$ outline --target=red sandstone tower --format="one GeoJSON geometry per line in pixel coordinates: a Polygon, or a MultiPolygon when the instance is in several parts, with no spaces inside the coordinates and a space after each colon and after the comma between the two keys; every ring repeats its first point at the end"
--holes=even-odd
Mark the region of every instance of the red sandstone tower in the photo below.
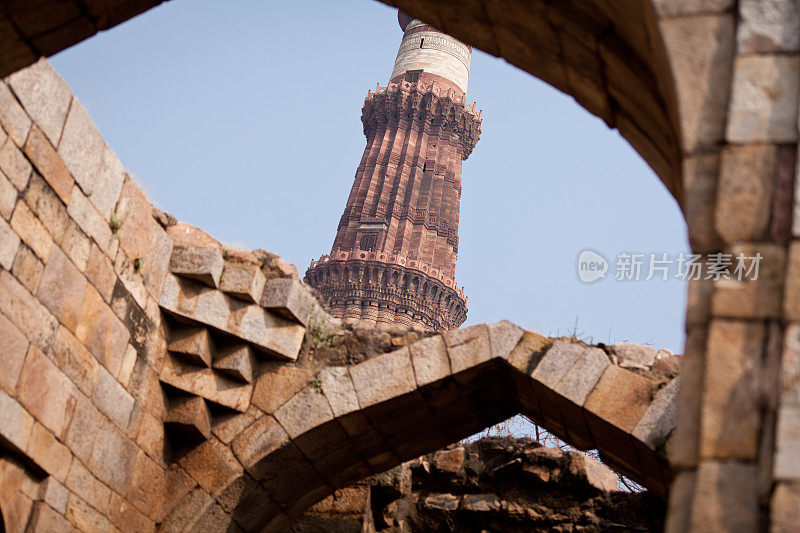
{"type": "Polygon", "coordinates": [[[332,315],[341,318],[357,318],[376,323],[394,323],[430,330],[456,329],[466,318],[466,298],[454,279],[457,256],[462,163],[471,153],[480,136],[481,118],[465,100],[470,64],[470,47],[420,21],[399,12],[399,21],[404,34],[389,83],[368,92],[362,111],[362,122],[367,142],[330,253],[311,263],[305,278],[307,283],[319,290],[332,315]]]}

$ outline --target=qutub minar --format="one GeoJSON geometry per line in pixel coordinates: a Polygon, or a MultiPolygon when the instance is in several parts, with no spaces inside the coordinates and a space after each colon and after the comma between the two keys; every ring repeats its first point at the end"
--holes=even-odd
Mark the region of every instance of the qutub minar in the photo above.
{"type": "Polygon", "coordinates": [[[305,281],[318,290],[330,313],[338,318],[357,318],[373,323],[391,323],[431,330],[453,330],[466,320],[467,307],[464,292],[454,280],[457,255],[462,163],[471,153],[480,136],[481,118],[474,105],[466,106],[466,94],[470,65],[471,47],[401,12],[397,17],[404,34],[388,85],[368,92],[362,112],[362,122],[367,142],[330,253],[311,263],[305,281]]]}

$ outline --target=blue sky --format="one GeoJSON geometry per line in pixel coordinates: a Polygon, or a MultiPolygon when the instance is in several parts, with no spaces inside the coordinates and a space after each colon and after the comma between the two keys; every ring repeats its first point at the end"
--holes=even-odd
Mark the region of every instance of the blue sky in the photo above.
{"type": "MultiPolygon", "coordinates": [[[[302,274],[312,258],[329,251],[365,142],[359,117],[366,91],[388,80],[402,35],[394,9],[370,0],[305,1],[287,2],[174,0],[50,59],[87,108],[106,139],[155,204],[229,244],[271,250],[297,265],[302,274]]],[[[469,297],[468,324],[507,319],[547,334],[570,334],[574,331],[595,342],[629,340],[682,351],[686,287],[682,280],[615,281],[614,259],[620,251],[677,255],[688,250],[685,224],[674,199],[627,142],[564,94],[500,60],[474,50],[468,95],[483,111],[482,139],[464,165],[459,257],[456,278],[469,297]],[[576,258],[586,247],[598,251],[613,263],[606,279],[584,285],[577,277],[576,258]]]]}

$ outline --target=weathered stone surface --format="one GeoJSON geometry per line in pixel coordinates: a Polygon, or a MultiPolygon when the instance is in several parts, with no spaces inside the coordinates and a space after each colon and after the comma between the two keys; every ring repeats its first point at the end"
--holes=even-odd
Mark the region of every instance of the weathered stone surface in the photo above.
{"type": "Polygon", "coordinates": [[[103,218],[109,219],[119,201],[126,175],[124,167],[116,155],[108,146],[104,146],[101,160],[98,172],[93,182],[91,194],[89,196],[89,200],[96,208],[103,218]]]}
{"type": "Polygon", "coordinates": [[[710,324],[706,355],[700,450],[701,457],[711,459],[726,459],[755,460],[758,449],[758,436],[760,432],[759,397],[759,376],[758,367],[761,360],[765,333],[761,323],[715,319],[710,324]]]}
{"type": "Polygon", "coordinates": [[[18,380],[24,362],[28,347],[28,341],[24,334],[10,321],[0,313],[0,338],[3,344],[3,352],[0,358],[0,388],[12,395],[15,395],[18,380]]]}
{"type": "Polygon", "coordinates": [[[727,121],[728,101],[734,52],[734,16],[728,12],[716,15],[702,15],[665,19],[658,23],[665,43],[669,43],[666,50],[673,73],[680,111],[679,116],[683,150],[688,153],[716,146],[723,140],[727,121]]]}
{"type": "Polygon", "coordinates": [[[20,239],[10,225],[0,218],[0,266],[7,270],[11,270],[20,245],[20,239]]]}
{"type": "Polygon", "coordinates": [[[86,289],[79,319],[75,332],[76,336],[112,375],[118,374],[130,335],[128,328],[120,321],[110,307],[105,303],[100,294],[89,284],[86,289]]]}
{"type": "Polygon", "coordinates": [[[788,262],[786,276],[786,282],[784,286],[783,309],[786,316],[791,320],[796,321],[800,321],[800,242],[796,241],[792,241],[789,247],[788,262]]]}
{"type": "Polygon", "coordinates": [[[675,427],[677,407],[676,397],[681,381],[680,376],[671,381],[657,392],[654,399],[631,434],[643,442],[649,447],[654,450],[659,446],[664,443],[675,427]]]}
{"type": "Polygon", "coordinates": [[[777,480],[791,481],[800,479],[800,452],[797,445],[800,434],[800,406],[794,405],[783,405],[778,408],[775,442],[775,451],[772,476],[777,480]]]}
{"type": "Polygon", "coordinates": [[[218,248],[180,245],[175,245],[172,250],[169,269],[173,274],[197,280],[213,288],[218,287],[224,264],[221,252],[218,248]]]}
{"type": "Polygon", "coordinates": [[[524,331],[520,328],[509,321],[505,320],[488,325],[491,349],[493,357],[507,358],[522,338],[524,331]]]}
{"type": "Polygon", "coordinates": [[[27,245],[22,244],[18,249],[11,271],[12,275],[32,294],[37,293],[44,271],[44,265],[27,245]]]}
{"type": "Polygon", "coordinates": [[[5,83],[0,83],[0,121],[10,137],[17,146],[22,146],[24,145],[31,126],[31,121],[5,83]]]}
{"type": "Polygon", "coordinates": [[[728,11],[734,4],[734,0],[654,0],[654,6],[660,16],[665,17],[720,12],[728,11]]]}
{"type": "Polygon", "coordinates": [[[24,147],[24,151],[47,182],[65,204],[69,203],[70,198],[74,184],[74,181],[68,170],[54,148],[39,128],[33,126],[24,147]]]}
{"type": "Polygon", "coordinates": [[[609,359],[605,352],[598,348],[586,348],[575,363],[552,389],[577,405],[582,405],[610,363],[609,359]]]}
{"type": "Polygon", "coordinates": [[[105,149],[105,144],[101,135],[83,106],[77,99],[73,98],[60,140],[58,144],[58,152],[76,182],[87,196],[92,193],[94,183],[105,149]]]}
{"type": "Polygon", "coordinates": [[[757,529],[758,519],[758,502],[755,488],[756,469],[754,465],[732,461],[730,462],[705,462],[700,464],[696,474],[696,483],[689,528],[693,530],[704,530],[712,523],[723,530],[742,531],[753,531],[757,529]],[[736,505],[730,504],[736,501],[736,505]]]}
{"type": "Polygon", "coordinates": [[[737,47],[739,53],[755,53],[800,51],[800,7],[795,2],[779,0],[744,0],[738,4],[740,17],[737,32],[737,47]]]}
{"type": "Polygon", "coordinates": [[[312,374],[306,369],[279,363],[266,363],[262,369],[261,374],[256,381],[252,396],[252,403],[267,413],[272,413],[303,388],[312,380],[312,374]]]}
{"type": "Polygon", "coordinates": [[[720,239],[716,232],[714,224],[717,180],[719,172],[719,156],[718,152],[696,154],[683,159],[683,186],[684,192],[681,206],[687,225],[691,249],[697,253],[713,252],[720,248],[720,239]]]}
{"type": "Polygon", "coordinates": [[[120,243],[114,238],[109,226],[109,221],[103,218],[87,198],[81,191],[80,187],[76,185],[73,189],[67,210],[69,215],[88,236],[92,237],[107,257],[116,257],[116,252],[120,243]]]}
{"type": "Polygon", "coordinates": [[[33,506],[31,512],[30,525],[31,531],[45,531],[57,533],[71,533],[77,531],[65,518],[54,510],[46,503],[42,501],[37,501],[33,506]]]}
{"type": "Polygon", "coordinates": [[[54,241],[58,244],[62,244],[69,222],[69,218],[64,204],[38,172],[33,172],[27,189],[24,194],[25,201],[47,230],[54,241]]]}
{"type": "Polygon", "coordinates": [[[619,366],[623,368],[637,368],[647,370],[651,368],[656,359],[657,352],[653,347],[627,342],[623,342],[612,345],[614,352],[618,359],[619,366]]]}
{"type": "Polygon", "coordinates": [[[6,141],[0,149],[0,169],[17,189],[21,191],[27,186],[32,170],[31,166],[20,150],[11,141],[6,141]]]}
{"type": "Polygon", "coordinates": [[[798,116],[798,100],[797,95],[800,88],[800,56],[782,55],[755,55],[738,57],[734,65],[734,76],[729,119],[725,139],[733,143],[776,142],[796,142],[798,138],[797,122],[798,116]]]}
{"type": "MultiPolygon", "coordinates": [[[[393,352],[375,357],[349,368],[360,406],[364,408],[412,391],[416,388],[416,384],[408,348],[403,348],[393,352]]],[[[488,340],[484,333],[484,340],[488,352],[488,340]]]]}
{"type": "Polygon", "coordinates": [[[47,473],[53,476],[61,482],[65,482],[67,477],[72,460],[72,455],[68,449],[55,438],[53,434],[46,429],[43,425],[36,423],[33,428],[27,451],[27,456],[29,457],[47,473]]]}
{"type": "Polygon", "coordinates": [[[59,247],[53,247],[46,264],[39,288],[38,295],[39,299],[61,323],[71,331],[75,331],[80,313],[87,284],[86,279],[61,250],[59,247]]]}
{"type": "Polygon", "coordinates": [[[103,367],[99,367],[94,386],[92,397],[95,403],[103,413],[123,431],[127,431],[131,415],[134,405],[134,399],[116,379],[103,367]]]}
{"type": "Polygon", "coordinates": [[[232,442],[232,449],[244,467],[249,470],[257,464],[260,460],[289,442],[289,436],[277,421],[271,416],[263,416],[257,420],[238,437],[232,442]]]}
{"type": "Polygon", "coordinates": [[[569,459],[569,471],[580,478],[583,478],[592,487],[605,492],[610,492],[618,490],[619,483],[617,474],[603,464],[584,454],[579,452],[569,451],[567,455],[569,459]]]}
{"type": "Polygon", "coordinates": [[[317,306],[316,300],[299,281],[289,278],[280,278],[267,280],[261,300],[261,306],[280,315],[300,323],[306,326],[312,313],[317,306]]]}
{"type": "Polygon", "coordinates": [[[584,405],[587,410],[626,432],[632,431],[641,419],[650,403],[653,386],[648,380],[632,372],[613,366],[608,367],[590,394],[584,405]]]}
{"type": "Polygon", "coordinates": [[[55,477],[50,476],[42,482],[40,489],[40,498],[57,511],[63,514],[66,510],[66,507],[69,495],[69,492],[64,485],[54,478],[55,477]]]}
{"type": "Polygon", "coordinates": [[[64,238],[62,242],[62,248],[67,255],[81,271],[85,271],[92,244],[91,240],[84,233],[73,221],[68,219],[67,226],[64,238]]]}
{"type": "Polygon", "coordinates": [[[243,469],[230,449],[215,438],[211,439],[201,444],[184,457],[180,459],[179,464],[207,491],[213,496],[218,495],[243,473],[243,469]]]}
{"type": "Polygon", "coordinates": [[[786,257],[785,247],[777,244],[763,243],[743,243],[730,247],[733,258],[732,275],[738,263],[737,257],[749,258],[744,260],[742,282],[734,275],[728,280],[721,279],[715,282],[715,289],[711,302],[711,309],[715,317],[748,318],[752,319],[780,317],[786,257]],[[757,280],[754,271],[746,275],[747,270],[757,256],[760,256],[757,280]]]}
{"type": "Polygon", "coordinates": [[[458,509],[461,499],[460,497],[452,494],[430,493],[424,500],[424,505],[431,508],[451,511],[458,509]]]}
{"type": "Polygon", "coordinates": [[[85,500],[91,505],[97,509],[105,509],[109,503],[111,491],[97,479],[92,474],[79,460],[74,460],[70,468],[66,483],[67,488],[85,500]]]}
{"type": "Polygon", "coordinates": [[[774,533],[789,533],[795,529],[800,521],[800,483],[794,482],[792,483],[777,483],[772,493],[771,506],[771,527],[770,531],[774,533]]]}
{"type": "Polygon", "coordinates": [[[65,438],[67,428],[74,411],[78,393],[77,389],[68,377],[63,373],[39,350],[31,345],[20,378],[18,388],[18,397],[20,401],[32,415],[60,439],[65,438]]]}
{"type": "Polygon", "coordinates": [[[0,217],[7,221],[10,219],[17,200],[18,194],[17,190],[6,176],[0,170],[0,217]]]}
{"type": "Polygon", "coordinates": [[[220,374],[209,368],[202,368],[192,364],[185,363],[174,358],[166,358],[159,376],[160,380],[179,389],[241,412],[245,411],[248,407],[251,390],[250,386],[220,374]]]}
{"type": "Polygon", "coordinates": [[[64,327],[59,326],[50,356],[56,365],[84,394],[91,395],[98,369],[99,363],[77,338],[64,327]]]}
{"type": "Polygon", "coordinates": [[[210,334],[207,328],[200,326],[194,326],[177,324],[170,328],[169,337],[168,350],[176,354],[190,362],[207,367],[211,367],[212,355],[215,350],[213,346],[210,334]]]}
{"type": "Polygon", "coordinates": [[[37,62],[26,68],[18,71],[8,78],[8,82],[30,117],[42,130],[53,145],[58,144],[70,105],[72,95],[69,87],[46,59],[42,58],[37,62]]]}
{"type": "Polygon", "coordinates": [[[0,435],[8,442],[20,451],[24,452],[27,448],[33,428],[34,420],[22,405],[4,391],[0,390],[0,418],[3,422],[0,426],[0,435]]]}
{"type": "Polygon", "coordinates": [[[260,269],[259,265],[254,262],[236,261],[226,256],[226,259],[220,281],[219,289],[236,297],[252,303],[260,303],[266,282],[266,279],[260,269]]]}
{"type": "Polygon", "coordinates": [[[454,448],[439,451],[434,454],[433,459],[433,464],[438,470],[455,474],[459,472],[464,465],[465,457],[465,452],[464,448],[459,446],[454,448]]]}
{"type": "Polygon", "coordinates": [[[107,423],[104,418],[86,395],[79,394],[77,403],[73,417],[70,423],[65,442],[72,452],[86,464],[88,464],[90,456],[97,432],[97,428],[103,423],[107,423]]]}
{"type": "Polygon", "coordinates": [[[66,518],[81,531],[111,531],[113,527],[109,520],[83,500],[74,494],[69,497],[66,514],[66,518]]]}
{"type": "Polygon", "coordinates": [[[0,309],[26,336],[28,340],[44,351],[49,351],[57,325],[57,320],[7,271],[0,271],[0,309]]]}
{"type": "Polygon", "coordinates": [[[443,379],[451,374],[450,362],[442,335],[436,335],[421,340],[414,343],[409,346],[415,378],[418,387],[443,379]]]}
{"type": "Polygon", "coordinates": [[[234,378],[247,383],[251,383],[254,377],[254,370],[256,366],[256,359],[252,349],[248,344],[231,344],[218,349],[213,364],[213,368],[234,378]]]}
{"type": "Polygon", "coordinates": [[[489,493],[490,494],[468,494],[464,495],[461,504],[461,508],[469,511],[486,512],[490,512],[499,510],[501,506],[501,502],[497,495],[489,493]]]}
{"type": "Polygon", "coordinates": [[[275,411],[274,416],[289,435],[293,439],[334,418],[333,413],[324,394],[314,386],[308,386],[275,411]]]}
{"type": "Polygon", "coordinates": [[[492,357],[488,326],[480,325],[461,329],[444,332],[443,338],[449,354],[451,367],[454,374],[488,360],[492,357]]]}
{"type": "Polygon", "coordinates": [[[352,380],[346,367],[330,367],[322,370],[318,373],[318,377],[321,388],[330,405],[334,415],[338,417],[350,412],[357,411],[359,408],[358,400],[352,380]]]}
{"type": "Polygon", "coordinates": [[[15,209],[10,222],[11,227],[14,231],[34,252],[42,261],[46,261],[53,246],[53,241],[49,233],[41,222],[30,209],[24,201],[19,200],[15,209]]]}
{"type": "Polygon", "coordinates": [[[193,436],[200,436],[204,438],[208,438],[211,430],[211,421],[207,406],[205,402],[202,398],[195,396],[187,396],[185,397],[171,399],[164,420],[165,427],[169,429],[173,429],[185,434],[193,436]]]}
{"type": "Polygon", "coordinates": [[[554,343],[547,351],[536,366],[531,375],[534,379],[547,386],[553,389],[560,382],[569,371],[579,360],[585,348],[583,345],[561,340],[554,343]]]}

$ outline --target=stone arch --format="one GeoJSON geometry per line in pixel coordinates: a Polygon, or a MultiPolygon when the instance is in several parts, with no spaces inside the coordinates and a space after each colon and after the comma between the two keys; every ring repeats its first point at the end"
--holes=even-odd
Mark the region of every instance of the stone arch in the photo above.
{"type": "Polygon", "coordinates": [[[605,351],[573,339],[550,339],[525,331],[505,321],[435,335],[349,367],[326,367],[315,379],[269,415],[264,416],[242,432],[232,447],[246,471],[220,491],[224,494],[247,485],[246,497],[239,497],[232,516],[243,528],[279,531],[309,507],[337,489],[464,438],[521,412],[569,443],[581,449],[598,449],[605,462],[664,497],[673,474],[663,452],[674,426],[674,399],[679,379],[661,376],[653,369],[636,373],[617,365],[605,351]]]}

